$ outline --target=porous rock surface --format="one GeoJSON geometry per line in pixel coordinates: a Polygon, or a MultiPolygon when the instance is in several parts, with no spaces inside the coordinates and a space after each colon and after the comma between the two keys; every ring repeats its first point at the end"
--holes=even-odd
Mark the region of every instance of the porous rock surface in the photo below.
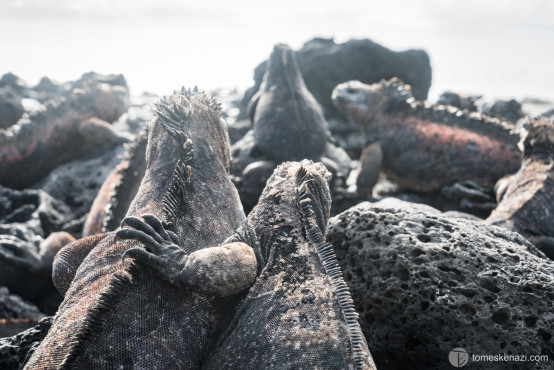
{"type": "MultiPolygon", "coordinates": [[[[465,219],[447,218],[439,213],[420,207],[404,207],[403,201],[387,199],[377,203],[364,202],[335,217],[330,220],[327,239],[333,244],[360,316],[360,323],[378,368],[395,369],[420,368],[424,369],[449,368],[448,355],[453,348],[460,347],[473,354],[545,354],[554,359],[554,264],[519,234],[465,219]]],[[[530,368],[551,368],[552,362],[525,363],[530,368]]],[[[472,369],[491,368],[492,363],[471,363],[472,369]]]]}
{"type": "MultiPolygon", "coordinates": [[[[53,285],[51,278],[51,265],[53,257],[46,249],[41,248],[41,244],[48,235],[66,228],[71,224],[72,214],[70,208],[62,202],[53,198],[42,190],[30,189],[19,191],[0,186],[0,287],[8,287],[11,292],[35,303],[45,312],[55,312],[61,298],[53,285]]],[[[6,317],[0,311],[0,319],[6,317]]]]}
{"type": "Polygon", "coordinates": [[[508,100],[499,100],[495,101],[492,105],[485,105],[483,108],[483,113],[494,115],[501,117],[501,118],[509,121],[515,123],[521,118],[526,117],[522,110],[522,106],[520,102],[519,102],[514,99],[508,100]]]}
{"type": "Polygon", "coordinates": [[[446,105],[450,105],[460,109],[465,110],[472,112],[477,112],[478,108],[476,103],[480,97],[478,96],[468,96],[460,94],[450,91],[444,91],[439,97],[436,104],[446,105]]]}
{"type": "Polygon", "coordinates": [[[71,212],[65,203],[54,198],[43,191],[35,189],[15,190],[0,186],[0,215],[1,235],[11,235],[29,241],[33,240],[35,235],[44,237],[52,232],[61,230],[66,223],[71,219],[71,212]]]}
{"type": "Polygon", "coordinates": [[[37,325],[11,337],[0,338],[0,368],[8,370],[9,369],[18,369],[23,367],[40,342],[46,335],[51,326],[52,319],[54,318],[50,316],[42,319],[37,325]]]}

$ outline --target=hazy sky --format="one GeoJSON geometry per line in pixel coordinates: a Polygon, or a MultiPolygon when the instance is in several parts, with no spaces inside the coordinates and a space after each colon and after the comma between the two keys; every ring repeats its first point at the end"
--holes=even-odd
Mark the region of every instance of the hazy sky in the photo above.
{"type": "Polygon", "coordinates": [[[213,0],[204,2],[168,0],[0,0],[0,74],[11,71],[33,84],[45,75],[61,81],[76,78],[85,71],[93,70],[104,73],[124,73],[134,94],[146,90],[164,94],[183,85],[195,85],[207,89],[225,86],[249,87],[254,67],[268,56],[275,43],[286,42],[296,49],[314,36],[333,37],[339,42],[352,38],[369,38],[392,49],[423,48],[430,54],[433,71],[433,83],[431,94],[434,98],[446,89],[467,93],[476,93],[491,97],[514,97],[533,96],[554,100],[554,0],[446,0],[320,1],[282,0],[278,2],[213,0]]]}

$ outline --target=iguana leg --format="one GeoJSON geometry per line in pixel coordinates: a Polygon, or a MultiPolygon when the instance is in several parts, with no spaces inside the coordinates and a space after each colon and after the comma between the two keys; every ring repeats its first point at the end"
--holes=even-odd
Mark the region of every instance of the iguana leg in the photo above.
{"type": "Polygon", "coordinates": [[[52,275],[53,283],[62,296],[64,296],[72,281],[78,268],[84,259],[97,244],[107,236],[107,232],[102,234],[98,234],[78,240],[67,245],[59,251],[54,259],[52,275]]]}
{"type": "Polygon", "coordinates": [[[116,239],[132,239],[137,240],[144,244],[145,248],[131,248],[124,253],[122,259],[132,258],[138,262],[154,270],[157,275],[178,287],[192,290],[198,292],[223,297],[239,293],[251,286],[256,279],[257,261],[253,249],[247,244],[240,242],[227,243],[217,247],[206,248],[187,254],[179,247],[177,237],[174,233],[165,229],[157,217],[150,215],[143,215],[141,219],[134,217],[126,217],[122,223],[132,227],[119,230],[116,234],[116,239]]]}
{"type": "Polygon", "coordinates": [[[382,163],[382,151],[379,143],[374,143],[367,147],[363,150],[360,159],[360,164],[358,170],[358,174],[356,182],[357,188],[357,193],[363,196],[371,196],[371,192],[378,179],[382,163]]]}

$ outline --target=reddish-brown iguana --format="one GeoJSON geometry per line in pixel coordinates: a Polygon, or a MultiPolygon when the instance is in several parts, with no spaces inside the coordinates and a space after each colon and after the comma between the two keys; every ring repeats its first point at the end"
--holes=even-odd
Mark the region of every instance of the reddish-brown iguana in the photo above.
{"type": "Polygon", "coordinates": [[[133,142],[127,145],[125,154],[118,166],[109,174],[99,190],[88,214],[83,229],[83,237],[91,236],[95,234],[110,231],[117,229],[125,216],[130,205],[137,192],[144,174],[146,165],[145,153],[147,144],[148,136],[147,129],[138,134],[133,142]]]}
{"type": "Polygon", "coordinates": [[[513,125],[493,118],[443,105],[434,106],[416,101],[412,96],[410,87],[396,78],[368,86],[358,81],[352,81],[339,85],[334,89],[332,97],[334,104],[351,119],[360,126],[365,142],[360,161],[360,166],[357,181],[357,192],[363,195],[369,195],[378,178],[381,168],[387,176],[402,186],[417,191],[430,192],[462,180],[472,180],[481,185],[492,188],[497,180],[507,174],[515,173],[521,165],[522,155],[517,145],[520,138],[513,125]]]}

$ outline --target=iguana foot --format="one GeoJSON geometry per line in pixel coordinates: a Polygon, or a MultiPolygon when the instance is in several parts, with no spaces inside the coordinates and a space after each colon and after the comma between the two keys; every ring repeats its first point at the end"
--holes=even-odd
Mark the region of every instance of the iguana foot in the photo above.
{"type": "Polygon", "coordinates": [[[122,260],[130,258],[154,270],[159,277],[178,287],[198,292],[222,297],[240,293],[252,285],[256,278],[257,260],[253,249],[248,245],[242,242],[233,242],[203,249],[187,254],[178,244],[178,238],[176,234],[165,229],[158,218],[152,215],[143,215],[141,219],[134,217],[126,217],[121,224],[131,227],[119,230],[115,236],[116,240],[136,240],[144,244],[145,248],[132,248],[123,253],[122,260]]]}
{"type": "Polygon", "coordinates": [[[131,239],[139,241],[144,245],[144,249],[138,247],[129,249],[123,254],[122,259],[124,261],[131,258],[139,263],[149,267],[155,271],[163,278],[175,284],[174,279],[184,268],[187,258],[187,254],[177,245],[178,239],[176,234],[164,228],[161,222],[156,216],[150,215],[143,215],[142,220],[136,217],[126,217],[121,224],[131,227],[119,230],[115,236],[116,240],[127,240],[131,239]]]}

